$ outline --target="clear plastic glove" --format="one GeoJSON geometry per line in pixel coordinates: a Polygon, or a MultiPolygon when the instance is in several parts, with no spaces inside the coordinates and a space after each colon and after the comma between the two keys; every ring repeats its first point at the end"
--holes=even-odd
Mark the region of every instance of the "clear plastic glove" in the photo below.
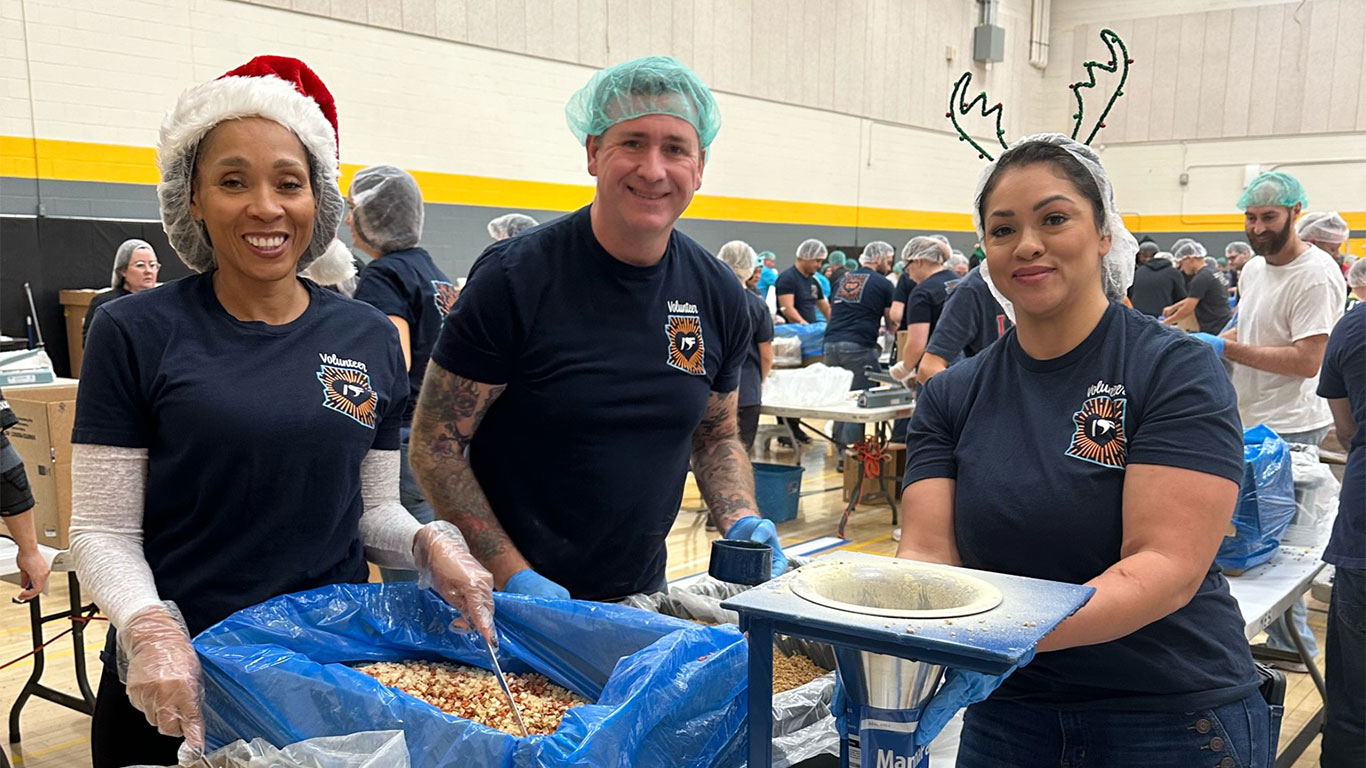
{"type": "Polygon", "coordinates": [[[984,701],[1011,673],[1033,661],[1035,650],[1031,648],[1017,665],[1000,675],[993,675],[950,668],[946,673],[944,682],[923,711],[915,732],[914,743],[917,748],[930,743],[958,711],[972,704],[984,701]]]}
{"type": "Polygon", "coordinates": [[[503,591],[541,597],[555,598],[569,600],[571,596],[568,590],[562,586],[542,576],[529,568],[518,572],[508,579],[503,591]]]}
{"type": "Polygon", "coordinates": [[[905,383],[914,376],[915,371],[913,367],[907,365],[906,361],[900,360],[893,365],[889,371],[890,375],[899,381],[905,383]]]}
{"type": "Polygon", "coordinates": [[[423,526],[414,537],[413,552],[418,574],[419,588],[432,588],[447,602],[460,611],[463,619],[455,627],[464,629],[466,623],[496,645],[493,621],[493,576],[470,552],[462,535],[455,525],[446,521],[434,521],[423,526]]]}
{"type": "Polygon", "coordinates": [[[1222,358],[1224,354],[1225,341],[1222,337],[1202,332],[1190,333],[1191,337],[1197,339],[1206,343],[1213,347],[1217,355],[1222,358]]]}
{"type": "Polygon", "coordinates": [[[43,592],[46,588],[50,572],[50,567],[46,560],[37,550],[27,551],[20,550],[16,558],[16,564],[20,571],[20,583],[23,588],[15,599],[20,602],[26,602],[43,592]]]}
{"type": "Polygon", "coordinates": [[[749,540],[769,545],[772,550],[771,577],[776,578],[787,571],[787,558],[782,549],[775,525],[772,521],[754,516],[747,516],[737,521],[727,530],[725,538],[733,540],[749,540]]]}
{"type": "Polygon", "coordinates": [[[129,700],[162,735],[183,736],[189,748],[202,750],[204,745],[204,724],[201,711],[202,689],[201,667],[184,622],[172,602],[147,607],[134,615],[116,631],[120,652],[127,657],[125,684],[129,700]]]}

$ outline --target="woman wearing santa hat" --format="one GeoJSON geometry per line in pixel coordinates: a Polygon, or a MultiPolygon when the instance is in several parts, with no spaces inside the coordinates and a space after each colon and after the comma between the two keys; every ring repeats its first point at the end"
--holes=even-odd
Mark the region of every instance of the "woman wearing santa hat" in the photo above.
{"type": "Polygon", "coordinates": [[[94,767],[175,763],[179,735],[192,750],[204,747],[200,669],[189,638],[235,611],[275,596],[334,583],[367,581],[367,559],[383,566],[415,570],[488,637],[492,631],[492,577],[471,557],[456,527],[440,521],[422,526],[399,505],[399,428],[408,392],[408,378],[396,330],[382,313],[297,276],[305,268],[319,280],[345,279],[350,253],[331,245],[344,209],[338,185],[336,111],[326,87],[304,63],[283,57],[260,57],[218,79],[186,90],[162,124],[158,153],[163,226],[175,251],[198,274],[102,307],[92,327],[77,403],[73,459],[72,549],[79,575],[113,625],[92,723],[94,767]]]}

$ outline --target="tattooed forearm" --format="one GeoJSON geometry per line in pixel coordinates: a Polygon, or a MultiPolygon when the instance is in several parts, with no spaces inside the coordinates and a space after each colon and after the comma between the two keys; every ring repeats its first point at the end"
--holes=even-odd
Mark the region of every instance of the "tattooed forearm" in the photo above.
{"type": "Polygon", "coordinates": [[[711,519],[723,533],[741,517],[758,514],[755,498],[752,466],[747,453],[739,439],[736,411],[737,393],[733,392],[724,395],[710,394],[707,411],[693,436],[692,468],[701,493],[708,507],[711,519]]]}
{"type": "Polygon", "coordinates": [[[475,382],[452,374],[433,362],[429,364],[413,419],[410,443],[410,461],[415,477],[439,519],[448,520],[460,528],[473,554],[494,574],[496,586],[501,587],[516,571],[529,567],[498,521],[465,456],[465,450],[490,407],[506,387],[475,382]]]}

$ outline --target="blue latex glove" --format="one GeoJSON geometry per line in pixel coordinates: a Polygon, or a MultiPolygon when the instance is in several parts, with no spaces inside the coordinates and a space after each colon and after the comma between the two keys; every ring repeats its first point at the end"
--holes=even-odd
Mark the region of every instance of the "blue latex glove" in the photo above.
{"type": "Polygon", "coordinates": [[[542,576],[530,569],[524,569],[513,575],[507,582],[502,591],[507,592],[524,594],[533,596],[563,599],[567,600],[572,598],[569,591],[562,586],[542,576]]]}
{"type": "Polygon", "coordinates": [[[1032,661],[1035,652],[1032,647],[1018,664],[999,676],[957,669],[949,669],[941,686],[924,709],[915,732],[914,742],[918,748],[931,742],[960,709],[985,700],[1014,671],[1032,661]]]}
{"type": "Polygon", "coordinates": [[[787,558],[783,551],[773,522],[760,517],[751,516],[742,518],[732,525],[724,537],[733,540],[749,540],[769,545],[772,550],[771,577],[776,578],[787,571],[787,558]]]}
{"type": "Polygon", "coordinates": [[[1191,337],[1197,339],[1206,343],[1213,347],[1216,354],[1222,358],[1224,353],[1225,341],[1222,337],[1200,332],[1190,334],[1191,337]]]}

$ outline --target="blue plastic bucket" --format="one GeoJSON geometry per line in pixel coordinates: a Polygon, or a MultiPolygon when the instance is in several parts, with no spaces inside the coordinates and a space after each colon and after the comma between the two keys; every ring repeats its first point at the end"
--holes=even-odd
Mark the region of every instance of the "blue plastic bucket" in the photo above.
{"type": "Polygon", "coordinates": [[[797,516],[800,496],[801,482],[804,467],[791,465],[762,463],[755,462],[753,466],[754,470],[756,501],[762,516],[776,523],[792,520],[797,516]]]}

